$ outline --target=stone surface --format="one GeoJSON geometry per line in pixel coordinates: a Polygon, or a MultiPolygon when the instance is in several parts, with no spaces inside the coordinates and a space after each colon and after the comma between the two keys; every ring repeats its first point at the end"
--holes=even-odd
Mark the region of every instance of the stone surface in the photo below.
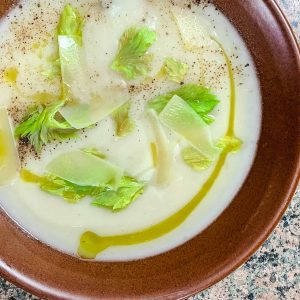
{"type": "MultiPolygon", "coordinates": [[[[209,289],[189,299],[190,300],[238,300],[245,299],[254,300],[258,299],[265,300],[279,300],[283,299],[292,300],[300,300],[300,190],[298,190],[293,199],[292,203],[274,232],[258,251],[241,267],[222,281],[209,289]]],[[[288,18],[292,27],[294,30],[299,41],[300,41],[300,0],[278,0],[278,2],[288,18]]],[[[38,300],[36,296],[31,295],[0,278],[0,300],[38,300]]]]}
{"type": "Polygon", "coordinates": [[[292,300],[300,300],[300,188],[295,195],[289,208],[274,232],[258,251],[241,267],[222,281],[215,285],[211,288],[189,299],[190,300],[236,300],[245,299],[254,300],[258,299],[267,300],[279,300],[283,299],[292,300]]]}

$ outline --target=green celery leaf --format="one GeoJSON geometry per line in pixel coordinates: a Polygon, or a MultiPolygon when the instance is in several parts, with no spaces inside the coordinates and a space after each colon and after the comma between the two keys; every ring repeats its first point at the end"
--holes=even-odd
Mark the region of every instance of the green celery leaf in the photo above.
{"type": "Polygon", "coordinates": [[[243,142],[238,138],[234,136],[225,136],[219,140],[216,146],[224,151],[230,152],[233,153],[237,153],[241,148],[243,144],[243,142]]]}
{"type": "Polygon", "coordinates": [[[177,83],[181,83],[184,79],[187,73],[189,68],[188,65],[172,58],[167,58],[165,61],[161,71],[160,72],[160,73],[163,77],[165,74],[168,78],[168,79],[177,83]]]}
{"type": "Polygon", "coordinates": [[[144,182],[139,182],[135,179],[131,177],[125,176],[121,179],[117,189],[114,190],[110,184],[96,186],[84,185],[79,185],[52,174],[48,174],[44,176],[38,176],[27,170],[21,169],[20,176],[25,182],[38,184],[42,190],[53,195],[61,197],[66,201],[70,203],[76,203],[86,197],[90,197],[95,200],[91,203],[96,206],[107,207],[115,211],[120,210],[126,207],[130,204],[143,193],[145,184],[144,182]]]}
{"type": "Polygon", "coordinates": [[[153,31],[145,27],[139,29],[132,27],[124,32],[120,40],[118,52],[114,60],[111,65],[111,68],[116,71],[121,73],[125,78],[130,79],[134,79],[139,76],[143,76],[147,74],[150,70],[150,63],[153,57],[146,53],[150,47],[156,40],[156,33],[153,31]]]}
{"type": "Polygon", "coordinates": [[[117,190],[113,190],[112,188],[108,187],[98,196],[96,198],[92,203],[93,205],[98,206],[102,206],[107,207],[113,210],[120,210],[125,208],[129,205],[138,197],[143,193],[145,184],[143,182],[139,182],[135,179],[131,177],[125,176],[121,179],[119,186],[117,190]]]}
{"type": "Polygon", "coordinates": [[[68,202],[72,203],[76,203],[80,200],[88,196],[92,197],[99,194],[103,191],[103,187],[99,186],[100,187],[88,186],[82,186],[74,184],[68,181],[52,175],[47,175],[43,181],[40,185],[40,188],[44,191],[54,195],[59,196],[63,198],[68,202]]]}
{"type": "MultiPolygon", "coordinates": [[[[128,101],[128,91],[122,87],[114,86],[110,86],[112,87],[107,87],[101,91],[101,95],[90,95],[89,93],[83,94],[81,99],[74,97],[79,102],[67,102],[66,105],[59,111],[62,115],[74,128],[78,129],[87,128],[91,126],[112,114],[117,108],[121,106],[128,101]]],[[[72,83],[72,87],[79,87],[80,84],[77,79],[76,81],[72,83]]]]}
{"type": "Polygon", "coordinates": [[[188,103],[199,116],[208,124],[212,123],[214,119],[212,116],[208,115],[218,104],[220,102],[215,95],[211,93],[211,91],[207,88],[193,83],[189,83],[176,90],[170,92],[156,97],[148,103],[149,108],[154,109],[159,114],[165,107],[174,95],[178,96],[188,103]]]}
{"type": "Polygon", "coordinates": [[[202,155],[199,151],[192,147],[187,147],[182,150],[181,155],[185,163],[193,169],[197,171],[201,171],[206,169],[210,167],[212,163],[212,160],[209,159],[202,155]]]}
{"type": "Polygon", "coordinates": [[[112,117],[116,125],[116,135],[120,137],[123,137],[127,135],[133,131],[135,127],[135,123],[134,122],[129,115],[130,108],[130,104],[131,103],[127,102],[117,109],[112,113],[112,117]]]}
{"type": "MultiPolygon", "coordinates": [[[[61,14],[59,22],[57,29],[57,36],[63,36],[72,40],[77,46],[82,46],[82,34],[84,23],[83,19],[75,8],[74,8],[69,4],[65,6],[65,7],[61,14]]],[[[48,68],[41,69],[41,74],[48,79],[52,80],[57,77],[62,77],[61,66],[61,58],[58,50],[57,53],[47,58],[48,64],[48,68]]]]}
{"type": "Polygon", "coordinates": [[[70,203],[76,203],[80,200],[88,196],[91,197],[95,197],[103,191],[103,187],[101,186],[96,187],[92,186],[83,186],[77,185],[68,181],[53,175],[49,174],[45,176],[39,176],[34,174],[26,169],[22,169],[20,173],[21,178],[26,182],[39,184],[40,188],[44,191],[53,195],[61,197],[66,201],[70,203]]]}
{"type": "Polygon", "coordinates": [[[84,20],[80,15],[78,11],[69,4],[67,5],[66,5],[62,13],[61,14],[59,22],[57,29],[57,34],[61,36],[67,36],[73,38],[81,47],[82,43],[82,33],[84,24],[84,20]]]}
{"type": "Polygon", "coordinates": [[[37,152],[40,152],[43,145],[47,144],[54,139],[59,140],[67,139],[76,137],[76,130],[67,122],[59,115],[59,110],[65,104],[60,101],[49,106],[41,105],[31,108],[27,116],[24,121],[15,128],[15,136],[18,138],[22,138],[27,137],[37,152]]]}

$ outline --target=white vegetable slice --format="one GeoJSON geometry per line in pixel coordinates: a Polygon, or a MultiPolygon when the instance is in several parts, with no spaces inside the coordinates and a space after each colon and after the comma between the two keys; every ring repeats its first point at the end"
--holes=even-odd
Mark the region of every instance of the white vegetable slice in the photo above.
{"type": "Polygon", "coordinates": [[[91,93],[93,90],[90,86],[89,74],[86,71],[86,66],[83,57],[82,49],[72,37],[64,36],[58,36],[62,77],[62,78],[66,91],[68,97],[69,95],[72,101],[66,104],[66,106],[62,108],[60,112],[62,115],[74,128],[79,129],[88,127],[103,119],[112,113],[116,109],[126,102],[129,98],[127,89],[120,86],[104,87],[96,94],[91,93]]]}
{"type": "Polygon", "coordinates": [[[160,114],[159,118],[162,123],[170,129],[174,131],[183,137],[188,141],[201,153],[206,157],[212,160],[214,160],[220,152],[213,144],[211,134],[209,127],[195,111],[181,98],[175,95],[169,102],[160,114]]]}
{"type": "Polygon", "coordinates": [[[91,95],[89,103],[70,103],[63,107],[60,112],[64,118],[68,121],[70,125],[77,129],[85,128],[90,126],[105,118],[110,115],[113,111],[121,106],[128,101],[128,90],[116,85],[115,87],[108,87],[102,90],[100,95],[91,95]]]}
{"type": "Polygon", "coordinates": [[[166,136],[165,131],[160,122],[157,115],[153,110],[149,110],[148,115],[149,120],[151,124],[155,138],[155,142],[157,154],[156,179],[157,184],[161,185],[165,185],[174,179],[174,158],[172,154],[173,150],[167,137],[166,136]]]}
{"type": "MultiPolygon", "coordinates": [[[[84,68],[81,50],[81,48],[77,42],[71,37],[67,36],[58,36],[59,51],[60,57],[61,68],[63,83],[72,89],[73,88],[78,88],[78,84],[82,78],[84,68]]],[[[81,87],[83,84],[81,82],[81,87]]]]}
{"type": "Polygon", "coordinates": [[[174,17],[176,22],[182,38],[185,44],[185,47],[189,50],[197,49],[211,45],[213,42],[210,36],[214,35],[211,29],[211,26],[209,22],[203,18],[200,17],[199,14],[195,14],[190,11],[175,5],[172,9],[172,13],[174,17]]]}
{"type": "Polygon", "coordinates": [[[54,159],[51,163],[47,165],[46,170],[48,172],[51,174],[73,183],[82,186],[99,186],[104,185],[110,183],[114,185],[117,185],[123,175],[123,170],[109,162],[105,160],[95,156],[82,151],[72,151],[70,152],[64,153],[54,159]]]}
{"type": "Polygon", "coordinates": [[[7,111],[5,107],[0,107],[0,186],[11,184],[17,176],[20,169],[20,162],[15,144],[14,138],[7,111]]]}

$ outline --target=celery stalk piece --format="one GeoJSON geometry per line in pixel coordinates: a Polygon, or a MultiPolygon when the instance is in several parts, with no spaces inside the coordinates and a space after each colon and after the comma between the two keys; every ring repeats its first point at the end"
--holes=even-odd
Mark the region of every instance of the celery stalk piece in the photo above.
{"type": "Polygon", "coordinates": [[[150,101],[148,103],[148,108],[153,109],[159,114],[164,108],[171,99],[176,95],[180,97],[190,105],[193,109],[203,120],[206,124],[210,124],[214,121],[214,117],[210,114],[220,102],[217,98],[211,91],[211,90],[203,86],[192,83],[189,83],[182,86],[178,89],[159,95],[150,101]]]}
{"type": "Polygon", "coordinates": [[[123,175],[123,170],[109,162],[105,160],[95,156],[82,151],[72,151],[70,152],[64,153],[56,158],[46,166],[46,171],[51,174],[68,181],[77,185],[84,186],[102,186],[107,184],[116,185],[118,184],[123,175]]]}
{"type": "Polygon", "coordinates": [[[82,73],[83,68],[81,58],[81,48],[79,44],[72,37],[66,36],[58,36],[59,54],[60,55],[61,71],[63,83],[69,88],[73,87],[76,80],[82,73]]]}
{"type": "Polygon", "coordinates": [[[59,36],[59,44],[61,65],[62,79],[64,86],[66,105],[59,111],[70,125],[77,129],[80,129],[88,127],[100,121],[109,115],[128,100],[128,91],[125,89],[119,86],[108,87],[100,91],[98,95],[92,95],[90,92],[88,76],[81,52],[81,48],[72,37],[64,36],[59,36]]]}
{"type": "Polygon", "coordinates": [[[102,91],[101,90],[101,95],[91,95],[88,102],[83,101],[78,103],[69,103],[60,110],[60,112],[62,115],[74,128],[79,129],[88,127],[100,121],[110,115],[114,111],[120,107],[128,101],[128,91],[120,86],[111,86],[113,87],[108,87],[102,91]]]}
{"type": "Polygon", "coordinates": [[[17,151],[12,130],[6,108],[4,107],[0,107],[0,186],[11,184],[17,176],[20,169],[20,162],[17,151]]]}
{"type": "Polygon", "coordinates": [[[141,195],[142,195],[144,191],[145,183],[137,180],[134,178],[125,176],[121,179],[117,190],[113,190],[109,188],[104,189],[104,191],[98,195],[91,205],[110,208],[114,211],[118,211],[127,207],[141,195]]]}
{"type": "Polygon", "coordinates": [[[156,180],[157,184],[162,185],[168,184],[174,177],[173,167],[174,163],[173,158],[171,146],[169,141],[166,136],[165,131],[159,120],[157,115],[154,110],[148,110],[148,118],[151,124],[155,138],[156,152],[156,171],[157,169],[156,176],[156,180]]]}
{"type": "Polygon", "coordinates": [[[215,34],[211,30],[209,22],[199,16],[199,15],[178,6],[174,6],[171,10],[179,30],[183,41],[187,50],[199,49],[200,48],[205,47],[212,44],[213,42],[210,36],[215,34]]]}
{"type": "Polygon", "coordinates": [[[163,124],[183,137],[188,141],[202,154],[209,159],[214,160],[220,152],[213,144],[211,134],[209,127],[193,109],[181,98],[175,95],[169,102],[160,114],[159,117],[160,120],[163,124]]]}

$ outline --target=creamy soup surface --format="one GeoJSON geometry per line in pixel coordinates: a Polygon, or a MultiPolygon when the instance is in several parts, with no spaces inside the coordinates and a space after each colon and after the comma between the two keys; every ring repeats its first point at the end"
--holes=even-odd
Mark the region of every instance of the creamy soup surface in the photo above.
{"type": "MultiPolygon", "coordinates": [[[[145,182],[144,192],[125,209],[117,211],[91,205],[89,197],[83,199],[74,205],[59,197],[42,191],[37,184],[25,182],[18,176],[11,184],[0,187],[0,203],[5,212],[31,236],[65,253],[76,255],[81,235],[88,231],[101,236],[119,236],[141,231],[162,222],[179,211],[195,197],[216,169],[218,158],[213,161],[206,170],[195,171],[182,160],[181,151],[190,144],[184,137],[161,125],[168,139],[172,162],[171,180],[165,184],[157,184],[155,180],[156,172],[150,145],[155,141],[155,133],[146,113],[148,102],[155,97],[190,83],[208,87],[220,102],[211,113],[215,120],[209,127],[214,144],[227,134],[229,120],[232,109],[232,94],[235,90],[234,133],[243,143],[238,153],[227,153],[225,162],[213,184],[201,201],[185,219],[171,230],[154,239],[130,245],[112,245],[97,254],[97,260],[130,260],[156,255],[180,245],[202,231],[218,217],[238,192],[250,169],[255,155],[261,124],[261,102],[258,78],[253,61],[241,37],[226,17],[211,4],[203,1],[114,0],[110,1],[90,0],[65,1],[23,0],[3,18],[0,25],[0,69],[3,74],[0,79],[0,105],[7,108],[12,127],[16,126],[24,116],[26,107],[41,98],[32,95],[60,95],[61,78],[50,79],[42,74],[49,66],[51,58],[57,50],[57,36],[56,31],[61,13],[69,2],[77,10],[84,20],[81,51],[90,94],[96,94],[109,87],[121,87],[130,95],[130,116],[136,125],[131,133],[123,137],[117,137],[114,122],[110,114],[96,124],[79,132],[79,138],[58,142],[52,142],[44,146],[38,155],[22,144],[18,146],[22,168],[40,175],[44,174],[46,165],[61,154],[84,148],[96,148],[103,153],[108,161],[122,169],[126,174],[145,182]],[[147,51],[153,57],[148,74],[129,80],[110,67],[118,50],[120,38],[126,29],[134,26],[138,28],[146,27],[156,33],[156,40],[147,51]],[[187,65],[188,69],[181,83],[166,78],[156,79],[166,58],[172,58],[187,65]],[[204,38],[188,48],[176,20],[178,14],[194,20],[189,27],[196,39],[204,38]],[[234,87],[232,87],[225,52],[231,63],[234,79],[234,87]],[[199,25],[199,33],[194,29],[199,25]]],[[[78,79],[78,86],[83,85],[78,79]]]]}

